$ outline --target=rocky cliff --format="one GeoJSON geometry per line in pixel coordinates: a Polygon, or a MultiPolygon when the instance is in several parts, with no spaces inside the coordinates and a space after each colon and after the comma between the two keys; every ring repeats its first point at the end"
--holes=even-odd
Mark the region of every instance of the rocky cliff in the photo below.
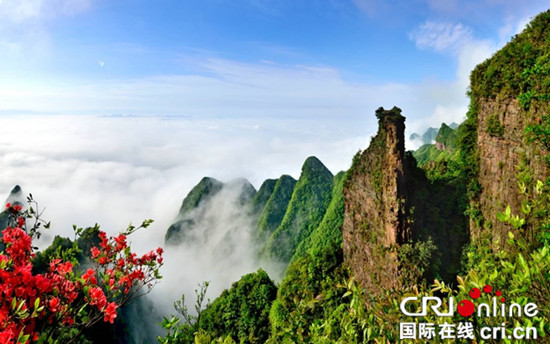
{"type": "Polygon", "coordinates": [[[412,222],[407,220],[407,203],[405,175],[406,171],[404,140],[405,119],[397,107],[390,110],[379,109],[375,112],[379,120],[379,131],[365,151],[356,155],[344,186],[345,212],[343,226],[343,241],[344,259],[359,283],[370,291],[375,291],[382,287],[397,287],[399,283],[399,265],[397,247],[411,239],[413,233],[412,222]]]}
{"type": "Polygon", "coordinates": [[[543,188],[548,188],[549,141],[550,135],[550,35],[550,10],[539,15],[528,25],[526,29],[492,57],[477,67],[472,73],[471,82],[471,106],[467,120],[470,124],[470,130],[464,133],[465,139],[474,143],[467,154],[477,158],[473,162],[472,176],[477,178],[478,184],[470,188],[472,195],[473,220],[471,225],[473,237],[477,239],[484,233],[491,238],[495,246],[504,246],[509,230],[533,243],[540,234],[541,224],[548,222],[548,214],[539,207],[540,203],[549,201],[539,197],[543,194],[536,184],[540,180],[543,188]],[[524,225],[512,226],[509,221],[503,221],[498,214],[503,212],[510,205],[511,213],[528,220],[524,225]]]}
{"type": "MultiPolygon", "coordinates": [[[[526,200],[526,196],[519,185],[518,175],[523,171],[530,174],[529,179],[542,180],[547,173],[547,169],[540,151],[537,147],[525,143],[524,132],[527,125],[536,116],[537,110],[527,114],[521,109],[516,99],[510,98],[501,100],[483,99],[479,101],[478,125],[477,137],[479,156],[479,180],[480,186],[479,205],[484,221],[484,227],[490,230],[495,243],[504,244],[508,233],[511,229],[509,224],[498,220],[498,212],[504,212],[506,207],[510,206],[512,213],[524,216],[522,209],[522,203],[526,200]],[[498,121],[502,129],[500,133],[494,133],[491,128],[491,123],[498,121]]],[[[474,226],[473,231],[474,235],[478,235],[481,228],[474,226]]]]}

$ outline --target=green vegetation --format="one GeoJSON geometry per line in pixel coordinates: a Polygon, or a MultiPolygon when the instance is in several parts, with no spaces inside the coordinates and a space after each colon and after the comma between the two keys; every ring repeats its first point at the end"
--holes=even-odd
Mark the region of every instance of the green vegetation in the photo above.
{"type": "MultiPolygon", "coordinates": [[[[419,166],[426,169],[428,163],[437,164],[440,172],[444,165],[458,161],[458,141],[459,129],[453,129],[444,123],[443,123],[435,136],[436,144],[426,144],[422,146],[417,150],[412,153],[417,161],[419,166]]],[[[452,169],[456,170],[458,169],[454,168],[452,169]]]]}
{"type": "MultiPolygon", "coordinates": [[[[341,246],[342,240],[341,227],[343,220],[344,201],[342,191],[345,173],[341,171],[335,178],[317,158],[309,157],[304,164],[299,182],[290,176],[284,174],[278,179],[267,179],[261,186],[257,193],[245,179],[243,183],[243,197],[250,202],[250,214],[256,222],[256,228],[253,234],[254,241],[263,247],[259,254],[260,258],[286,264],[311,250],[318,250],[334,243],[341,246]]],[[[179,215],[180,219],[170,226],[166,234],[166,243],[177,244],[183,241],[187,231],[200,224],[200,219],[187,216],[200,205],[210,199],[223,188],[239,181],[224,184],[212,178],[205,177],[190,192],[184,199],[179,215]]]]}
{"type": "Polygon", "coordinates": [[[532,143],[536,143],[540,144],[543,149],[550,152],[550,115],[543,115],[538,121],[530,125],[527,125],[525,131],[527,142],[532,143]]]}
{"type": "Polygon", "coordinates": [[[251,211],[253,215],[259,216],[262,211],[265,207],[268,201],[272,195],[276,185],[277,181],[276,179],[268,179],[263,182],[258,191],[255,195],[252,202],[252,207],[251,211]]]}
{"type": "Polygon", "coordinates": [[[224,291],[204,312],[200,320],[200,328],[217,337],[224,336],[229,336],[238,343],[264,343],[267,339],[269,335],[269,311],[277,293],[277,288],[266,272],[260,269],[255,273],[248,274],[244,276],[229,289],[224,291]]]}
{"type": "MultiPolygon", "coordinates": [[[[399,308],[400,301],[407,296],[438,296],[445,299],[452,296],[457,300],[469,299],[469,292],[473,287],[482,289],[484,285],[491,285],[494,290],[501,290],[508,303],[517,303],[523,306],[532,301],[539,306],[539,315],[533,318],[521,317],[505,318],[475,318],[474,335],[480,339],[480,329],[486,326],[498,326],[505,321],[517,327],[533,327],[537,329],[540,343],[545,341],[550,332],[550,311],[545,307],[550,301],[550,247],[546,245],[525,256],[492,250],[489,245],[483,245],[481,250],[468,254],[467,259],[472,266],[464,277],[458,277],[453,288],[436,280],[432,286],[419,285],[409,290],[388,290],[376,295],[365,295],[361,289],[349,276],[349,272],[342,267],[341,251],[336,246],[301,258],[290,265],[277,293],[277,299],[272,303],[269,324],[263,323],[264,331],[270,331],[268,343],[394,343],[399,341],[399,322],[414,322],[415,318],[404,316],[399,308]]],[[[238,343],[235,337],[230,338],[222,332],[211,332],[201,329],[195,335],[195,343],[238,343]]],[[[444,322],[457,323],[465,320],[455,311],[451,318],[436,317],[432,312],[422,320],[437,325],[444,322]]],[[[511,238],[510,245],[523,245],[511,238]]],[[[486,302],[490,303],[490,296],[484,296],[486,302]]],[[[221,298],[226,300],[228,296],[224,293],[221,298]]],[[[193,343],[180,341],[175,343],[193,343]]]]}
{"type": "Polygon", "coordinates": [[[56,257],[61,257],[74,256],[80,264],[86,264],[89,257],[89,255],[84,253],[90,252],[91,248],[99,245],[99,240],[98,236],[99,230],[99,226],[83,229],[79,238],[74,242],[68,238],[59,236],[56,235],[51,245],[44,250],[36,253],[33,263],[33,268],[36,273],[42,273],[46,272],[49,266],[49,262],[56,257]]]}
{"type": "Polygon", "coordinates": [[[181,319],[174,315],[169,318],[165,318],[161,325],[165,329],[168,331],[167,336],[157,338],[160,343],[164,344],[187,343],[193,343],[200,330],[200,322],[202,314],[207,306],[205,302],[206,293],[210,282],[204,282],[203,284],[199,284],[199,289],[195,289],[196,299],[194,307],[196,316],[190,313],[185,302],[185,295],[183,294],[180,300],[174,302],[174,308],[182,319],[183,319],[184,323],[180,324],[181,319]]]}
{"type": "Polygon", "coordinates": [[[492,115],[487,118],[487,133],[492,136],[501,138],[503,136],[504,132],[504,128],[503,124],[499,121],[497,113],[492,115]]]}
{"type": "MultiPolygon", "coordinates": [[[[336,245],[317,252],[312,252],[303,257],[298,259],[290,265],[277,293],[277,298],[273,304],[270,315],[271,331],[271,337],[269,343],[302,343],[312,341],[314,334],[310,327],[319,319],[330,318],[335,310],[339,307],[345,291],[336,287],[339,283],[348,278],[348,273],[342,266],[343,259],[341,250],[336,245]]],[[[336,326],[333,331],[340,331],[336,326]]]]}
{"type": "Polygon", "coordinates": [[[470,92],[470,103],[466,120],[460,125],[458,143],[459,148],[458,153],[458,161],[466,189],[466,193],[468,200],[468,206],[466,212],[477,228],[482,228],[483,220],[479,206],[479,196],[481,191],[481,187],[478,180],[479,174],[479,157],[477,137],[478,135],[478,129],[477,125],[478,119],[478,101],[470,92]]]}
{"type": "Polygon", "coordinates": [[[407,185],[407,193],[412,206],[410,217],[415,219],[416,223],[414,229],[416,233],[413,242],[403,244],[399,250],[399,256],[402,267],[408,275],[404,280],[413,281],[420,277],[430,282],[435,278],[448,282],[454,281],[461,268],[461,250],[469,241],[468,219],[464,214],[467,210],[469,201],[466,193],[467,178],[460,160],[459,137],[462,125],[454,129],[443,123],[438,131],[435,144],[424,145],[412,154],[414,158],[405,153],[407,166],[410,176],[407,185]]]}
{"type": "Polygon", "coordinates": [[[163,327],[169,331],[167,336],[159,339],[160,343],[191,343],[200,342],[209,343],[213,341],[248,344],[259,343],[265,343],[269,336],[269,314],[271,306],[277,295],[277,288],[266,272],[260,269],[255,273],[251,273],[244,276],[229,289],[224,291],[214,302],[204,307],[204,301],[208,283],[203,284],[196,292],[197,298],[195,305],[196,316],[190,315],[185,304],[184,296],[174,306],[176,310],[183,318],[185,324],[179,324],[179,319],[173,316],[164,320],[163,327]]]}
{"type": "Polygon", "coordinates": [[[178,216],[179,220],[169,227],[165,235],[165,243],[170,244],[177,244],[181,243],[186,228],[193,225],[193,221],[185,218],[187,216],[202,203],[206,202],[217,194],[223,188],[223,183],[213,178],[208,177],[204,177],[186,196],[181,205],[178,216]]]}
{"type": "Polygon", "coordinates": [[[344,207],[343,184],[345,177],[345,172],[339,172],[334,178],[334,184],[331,202],[318,228],[313,231],[310,236],[301,242],[297,248],[292,260],[293,261],[300,257],[305,256],[307,252],[319,251],[331,246],[336,246],[341,247],[342,243],[342,234],[341,229],[344,217],[344,207]]]}
{"type": "Polygon", "coordinates": [[[431,277],[429,274],[431,268],[433,270],[439,268],[439,264],[435,263],[433,255],[437,248],[430,238],[426,241],[420,241],[405,243],[399,249],[398,254],[401,264],[402,276],[405,281],[415,281],[423,277],[427,280],[427,277],[431,277]]]}
{"type": "Polygon", "coordinates": [[[468,219],[465,214],[468,208],[469,202],[466,190],[467,180],[462,166],[460,162],[460,152],[457,145],[459,129],[453,129],[443,124],[437,139],[439,143],[445,144],[445,149],[437,149],[435,144],[422,146],[418,151],[412,153],[419,158],[418,163],[421,170],[416,170],[414,166],[408,167],[414,177],[414,182],[408,183],[409,193],[414,199],[416,218],[422,224],[415,243],[411,243],[411,257],[401,257],[402,264],[420,273],[427,281],[431,281],[435,278],[448,282],[453,282],[461,268],[461,250],[469,241],[468,219]],[[426,256],[430,250],[430,265],[420,264],[422,256],[426,256]],[[411,265],[409,261],[418,261],[411,265]],[[426,247],[417,246],[423,243],[426,247]]]}
{"type": "Polygon", "coordinates": [[[392,109],[388,110],[384,110],[384,108],[383,107],[379,107],[375,112],[376,116],[379,121],[390,120],[402,120],[406,119],[402,115],[402,110],[399,108],[394,106],[392,109]]]}
{"type": "Polygon", "coordinates": [[[263,249],[262,254],[267,260],[288,263],[294,254],[297,247],[304,240],[317,228],[322,220],[330,202],[333,186],[333,176],[329,170],[315,157],[309,157],[305,162],[302,168],[302,173],[295,187],[290,201],[284,217],[280,225],[267,241],[263,249]]]}
{"type": "Polygon", "coordinates": [[[188,194],[183,201],[179,212],[179,216],[183,217],[188,214],[192,210],[197,208],[201,202],[204,202],[210,199],[220,191],[223,187],[223,183],[213,178],[209,177],[204,177],[188,194]]]}
{"type": "Polygon", "coordinates": [[[292,196],[294,188],[296,184],[296,180],[290,176],[286,175],[282,175],[276,182],[272,193],[261,213],[258,220],[258,231],[257,238],[262,244],[274,232],[281,223],[287,210],[288,205],[292,196]]]}
{"type": "Polygon", "coordinates": [[[494,99],[507,97],[516,98],[522,94],[522,105],[528,105],[531,100],[549,92],[550,84],[550,78],[548,65],[550,53],[550,34],[548,28],[550,24],[550,10],[536,16],[521,34],[516,37],[492,57],[476,67],[471,76],[472,93],[475,98],[481,97],[494,99]]]}

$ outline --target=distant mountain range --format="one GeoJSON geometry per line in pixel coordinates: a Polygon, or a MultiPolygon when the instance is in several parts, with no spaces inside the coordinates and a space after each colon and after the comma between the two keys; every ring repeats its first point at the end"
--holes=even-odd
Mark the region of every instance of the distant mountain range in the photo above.
{"type": "MultiPolygon", "coordinates": [[[[420,143],[422,145],[427,144],[431,144],[435,143],[436,138],[439,132],[439,128],[430,127],[422,134],[414,133],[409,136],[410,140],[416,143],[420,143]]],[[[447,126],[451,128],[451,129],[455,129],[459,126],[458,124],[454,122],[447,126]]]]}
{"type": "Polygon", "coordinates": [[[208,235],[211,218],[205,215],[208,209],[216,206],[216,196],[225,192],[227,198],[231,199],[231,203],[222,203],[226,207],[233,207],[247,214],[251,219],[254,230],[252,236],[258,247],[257,257],[261,260],[286,264],[310,251],[335,243],[340,245],[342,239],[340,230],[343,220],[343,210],[342,185],[345,173],[341,172],[334,176],[317,157],[308,157],[304,163],[298,181],[287,175],[283,175],[277,179],[269,179],[263,182],[258,191],[244,178],[225,183],[210,177],[204,177],[184,198],[175,222],[168,228],[165,237],[166,245],[178,245],[188,240],[198,240],[197,236],[208,235]],[[201,229],[202,233],[197,233],[197,228],[201,229]]]}

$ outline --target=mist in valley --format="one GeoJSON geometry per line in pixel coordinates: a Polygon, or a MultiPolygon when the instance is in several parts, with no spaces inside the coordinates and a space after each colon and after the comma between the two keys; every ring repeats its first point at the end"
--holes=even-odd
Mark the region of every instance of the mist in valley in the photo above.
{"type": "Polygon", "coordinates": [[[149,217],[155,221],[148,229],[135,232],[129,239],[132,248],[141,254],[159,246],[165,248],[165,265],[160,269],[163,277],[150,294],[126,308],[123,312],[128,321],[135,342],[148,342],[165,333],[159,325],[163,316],[174,314],[173,303],[185,294],[188,305],[192,311],[198,284],[209,280],[208,298],[213,299],[243,275],[262,267],[268,272],[279,271],[280,267],[265,266],[257,261],[255,244],[252,235],[256,220],[250,211],[246,196],[243,203],[243,176],[251,182],[246,187],[257,189],[265,179],[290,174],[298,178],[302,164],[308,155],[316,154],[331,170],[347,169],[354,153],[368,141],[368,133],[335,123],[332,127],[313,121],[293,121],[290,127],[286,121],[238,120],[194,120],[185,118],[68,116],[22,116],[0,117],[0,127],[4,128],[0,140],[0,187],[6,200],[15,185],[20,185],[19,200],[31,193],[43,212],[43,219],[51,222],[51,229],[43,230],[41,239],[37,243],[41,250],[46,248],[56,235],[74,239],[72,226],[89,227],[97,223],[109,234],[116,234],[130,223],[138,224],[149,217]],[[225,187],[211,199],[193,211],[189,216],[195,222],[180,245],[165,245],[165,234],[170,225],[179,220],[178,211],[185,196],[206,175],[224,182],[225,187]],[[21,141],[16,128],[24,128],[30,139],[21,141]],[[295,135],[300,128],[305,128],[300,135],[295,135]]]}

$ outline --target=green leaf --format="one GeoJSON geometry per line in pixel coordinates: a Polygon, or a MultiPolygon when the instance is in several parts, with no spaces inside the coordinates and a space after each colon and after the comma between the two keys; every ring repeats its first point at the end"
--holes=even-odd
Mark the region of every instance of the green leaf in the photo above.
{"type": "Polygon", "coordinates": [[[522,204],[522,212],[527,215],[530,214],[532,208],[531,207],[527,201],[523,201],[522,204]]]}

